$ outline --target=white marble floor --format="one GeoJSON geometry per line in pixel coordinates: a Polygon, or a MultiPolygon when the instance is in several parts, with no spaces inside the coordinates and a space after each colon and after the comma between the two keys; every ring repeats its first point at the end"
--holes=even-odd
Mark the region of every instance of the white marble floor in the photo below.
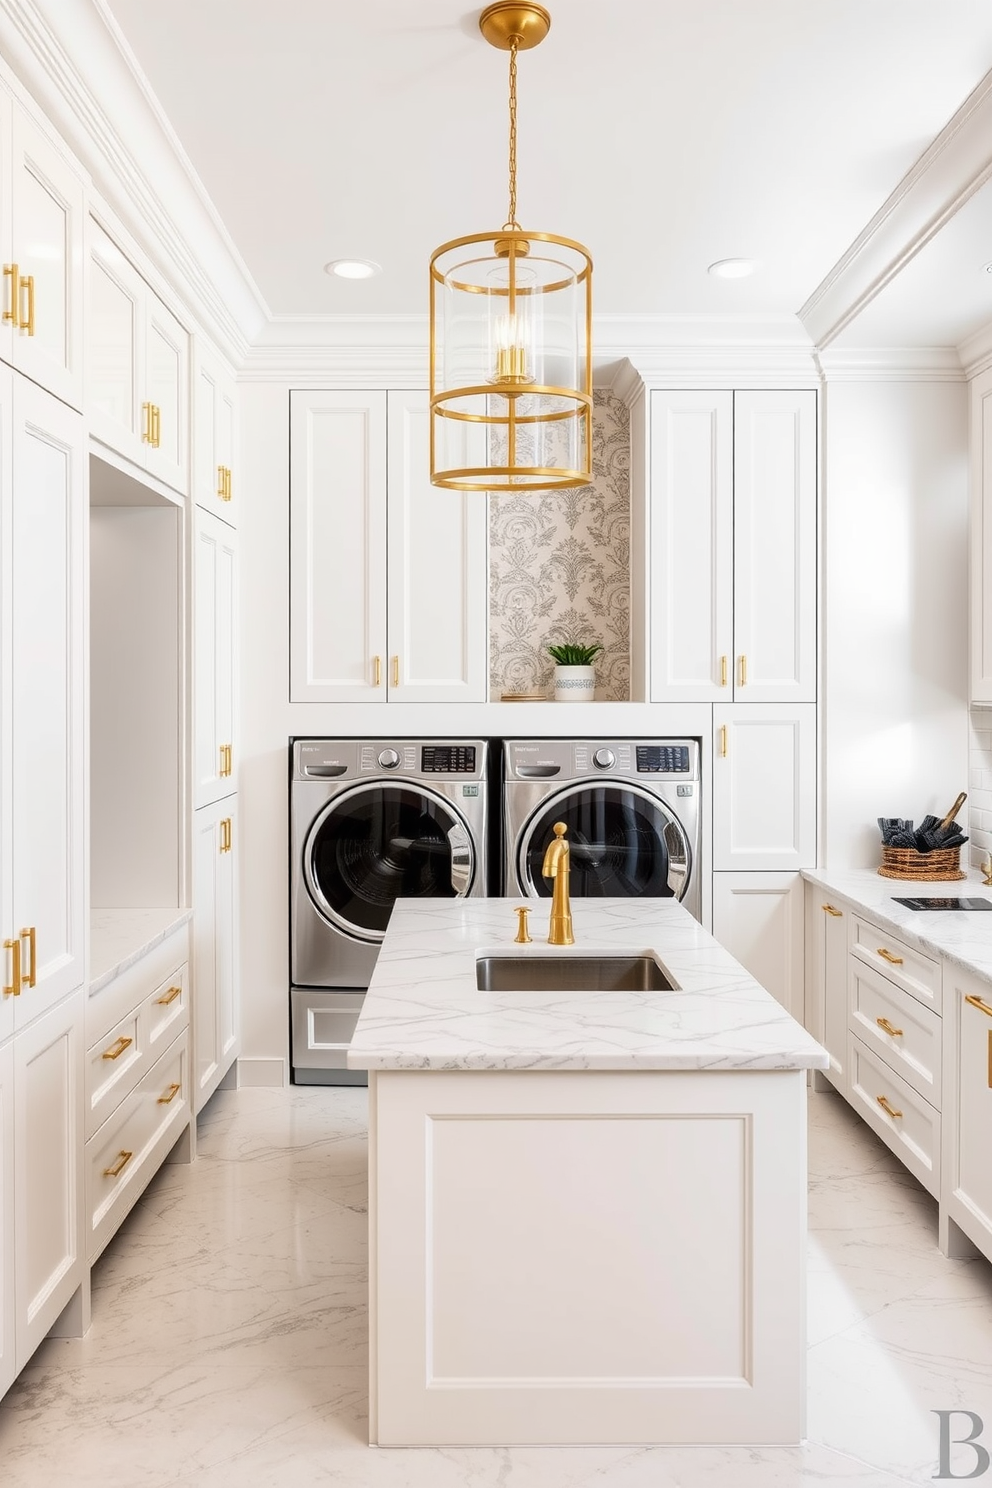
{"type": "MultiPolygon", "coordinates": [[[[94,1272],[94,1323],[85,1340],[47,1341],[0,1405],[0,1483],[5,1488],[194,1488],[300,1488],[328,1484],[390,1488],[786,1488],[787,1484],[879,1488],[931,1483],[939,1469],[937,1410],[971,1410],[988,1422],[982,1441],[992,1450],[992,1265],[946,1261],[936,1249],[936,1207],[837,1096],[810,1096],[809,1442],[797,1449],[519,1449],[375,1450],[366,1445],[365,1091],[311,1090],[220,1092],[200,1119],[200,1158],[193,1167],[168,1166],[154,1182],[94,1272]]],[[[966,1478],[979,1463],[972,1447],[952,1450],[951,1474],[966,1478]]]]}

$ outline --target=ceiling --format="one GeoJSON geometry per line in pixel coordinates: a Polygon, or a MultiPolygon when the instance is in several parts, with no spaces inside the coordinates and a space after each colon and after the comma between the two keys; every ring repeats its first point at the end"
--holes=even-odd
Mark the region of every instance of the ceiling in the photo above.
{"type": "MultiPolygon", "coordinates": [[[[992,65],[992,8],[986,0],[614,0],[550,0],[552,30],[540,49],[520,55],[519,217],[523,226],[579,238],[594,257],[596,315],[792,317],[992,65]],[[706,274],[709,263],[725,257],[753,257],[759,267],[750,279],[723,282],[706,274]]],[[[105,0],[274,317],[424,315],[431,249],[452,236],[499,227],[506,216],[507,56],[485,45],[466,0],[280,0],[105,0]],[[322,265],[338,257],[374,258],[384,272],[360,284],[330,277],[322,265]]],[[[992,212],[981,194],[845,332],[846,344],[955,344],[992,318],[992,212]]]]}

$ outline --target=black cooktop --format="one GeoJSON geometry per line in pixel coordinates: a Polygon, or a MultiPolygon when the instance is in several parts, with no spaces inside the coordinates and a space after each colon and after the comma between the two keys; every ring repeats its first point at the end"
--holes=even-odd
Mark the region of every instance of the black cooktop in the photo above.
{"type": "Polygon", "coordinates": [[[966,910],[987,911],[992,910],[992,900],[979,897],[966,898],[954,897],[901,897],[893,896],[893,900],[913,910],[939,911],[966,910]]]}

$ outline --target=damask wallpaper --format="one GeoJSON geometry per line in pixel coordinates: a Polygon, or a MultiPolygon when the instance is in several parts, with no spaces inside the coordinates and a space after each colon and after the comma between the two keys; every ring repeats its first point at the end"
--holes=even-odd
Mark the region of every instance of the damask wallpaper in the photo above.
{"type": "Polygon", "coordinates": [[[605,649],[596,659],[596,700],[629,701],[629,611],[630,589],[629,528],[630,411],[615,394],[595,390],[593,420],[593,483],[589,486],[556,492],[490,495],[490,697],[497,701],[503,691],[525,692],[545,687],[551,696],[553,664],[544,647],[563,642],[602,643],[605,649]]]}

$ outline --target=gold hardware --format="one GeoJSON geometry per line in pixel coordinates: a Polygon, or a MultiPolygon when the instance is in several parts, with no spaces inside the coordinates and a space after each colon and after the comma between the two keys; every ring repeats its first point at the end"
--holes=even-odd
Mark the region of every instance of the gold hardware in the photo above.
{"type": "Polygon", "coordinates": [[[880,1095],[876,1097],[877,1102],[890,1117],[899,1118],[903,1116],[902,1112],[893,1108],[884,1095],[880,1095]]]}
{"type": "Polygon", "coordinates": [[[156,999],[157,1005],[168,1006],[172,1004],[182,993],[182,985],[170,987],[165,995],[156,999]]]}
{"type": "Polygon", "coordinates": [[[116,1178],[122,1172],[124,1168],[133,1156],[133,1152],[129,1151],[121,1150],[115,1162],[109,1167],[103,1170],[104,1177],[116,1178]]]}
{"type": "Polygon", "coordinates": [[[529,943],[533,940],[528,931],[528,917],[530,913],[529,907],[522,906],[514,910],[518,917],[518,926],[516,935],[514,938],[514,943],[529,943]]]}
{"type": "Polygon", "coordinates": [[[231,775],[233,767],[232,762],[232,744],[223,744],[219,746],[220,750],[221,760],[219,771],[219,777],[227,777],[231,775]]]}
{"type": "Polygon", "coordinates": [[[483,11],[479,20],[480,29],[487,42],[498,49],[509,50],[514,41],[519,49],[529,49],[541,43],[547,35],[550,28],[550,15],[542,6],[532,3],[520,3],[516,0],[497,0],[483,11]]]}
{"type": "Polygon", "coordinates": [[[133,1038],[126,1036],[120,1036],[112,1047],[103,1053],[101,1057],[107,1060],[115,1060],[119,1058],[127,1048],[131,1046],[133,1042],[133,1038]]]}
{"type": "Polygon", "coordinates": [[[987,886],[992,887],[992,852],[985,856],[985,861],[982,867],[983,879],[983,883],[987,886]]]}
{"type": "Polygon", "coordinates": [[[158,1104],[169,1104],[180,1091],[182,1087],[180,1082],[173,1082],[169,1087],[167,1092],[156,1100],[158,1104]]]}
{"type": "Polygon", "coordinates": [[[232,818],[227,818],[220,821],[221,835],[220,853],[230,852],[232,848],[232,818]]]}
{"type": "Polygon", "coordinates": [[[399,686],[399,659],[398,655],[394,655],[392,659],[392,686],[395,688],[399,686]]]}
{"type": "Polygon", "coordinates": [[[230,467],[225,467],[226,473],[226,479],[225,483],[226,489],[226,494],[225,499],[229,502],[232,498],[232,490],[233,482],[232,471],[230,467]]]}
{"type": "Polygon", "coordinates": [[[157,405],[152,405],[153,419],[153,443],[155,448],[159,448],[161,444],[161,408],[157,405]]]}
{"type": "Polygon", "coordinates": [[[555,835],[546,850],[542,866],[542,876],[553,880],[552,902],[549,927],[548,943],[554,945],[570,945],[574,943],[569,893],[570,859],[569,843],[563,839],[568,827],[565,823],[557,822],[553,828],[555,835]]]}
{"type": "Polygon", "coordinates": [[[225,467],[219,464],[217,468],[218,478],[218,488],[216,494],[222,500],[226,500],[226,490],[225,467]]]}
{"type": "Polygon", "coordinates": [[[728,683],[728,658],[724,654],[721,658],[721,669],[720,686],[725,687],[728,683]]]}
{"type": "Polygon", "coordinates": [[[141,441],[153,446],[152,423],[152,405],[148,402],[142,402],[142,428],[141,441]]]}
{"type": "Polygon", "coordinates": [[[2,322],[17,326],[19,310],[19,268],[17,263],[3,266],[3,275],[11,279],[10,308],[4,308],[2,315],[2,322]]]}
{"type": "Polygon", "coordinates": [[[843,917],[843,912],[828,904],[823,904],[821,907],[823,911],[834,917],[843,917]]]}
{"type": "Polygon", "coordinates": [[[23,984],[29,987],[35,987],[36,983],[37,964],[36,927],[32,926],[21,929],[20,939],[27,938],[29,954],[29,971],[23,975],[23,984]]]}
{"type": "Polygon", "coordinates": [[[746,654],[741,654],[739,661],[739,685],[743,687],[747,684],[747,661],[746,654]]]}
{"type": "Polygon", "coordinates": [[[896,1037],[903,1035],[903,1030],[899,1028],[895,1028],[886,1018],[881,1016],[876,1018],[877,1025],[882,1028],[885,1032],[891,1036],[896,1037]]]}
{"type": "Polygon", "coordinates": [[[903,965],[903,958],[895,956],[885,948],[877,948],[877,954],[889,963],[895,965],[903,965]]]}
{"type": "Polygon", "coordinates": [[[381,659],[377,654],[373,659],[373,686],[378,689],[381,685],[381,659]]]}
{"type": "Polygon", "coordinates": [[[22,295],[26,290],[27,296],[27,317],[18,321],[19,330],[27,333],[29,337],[33,337],[35,333],[35,283],[33,275],[27,275],[20,278],[19,291],[22,295]]]}
{"type": "Polygon", "coordinates": [[[8,939],[3,942],[4,949],[11,952],[12,978],[10,985],[3,985],[3,995],[20,996],[22,987],[21,966],[21,940],[17,939],[8,939]]]}
{"type": "Polygon", "coordinates": [[[720,730],[720,753],[721,757],[726,757],[728,752],[727,745],[728,732],[726,725],[721,725],[720,730]]]}
{"type": "Polygon", "coordinates": [[[980,997],[973,995],[966,995],[964,1000],[968,1004],[985,1013],[987,1016],[992,1017],[992,1006],[983,1001],[980,997]]]}

